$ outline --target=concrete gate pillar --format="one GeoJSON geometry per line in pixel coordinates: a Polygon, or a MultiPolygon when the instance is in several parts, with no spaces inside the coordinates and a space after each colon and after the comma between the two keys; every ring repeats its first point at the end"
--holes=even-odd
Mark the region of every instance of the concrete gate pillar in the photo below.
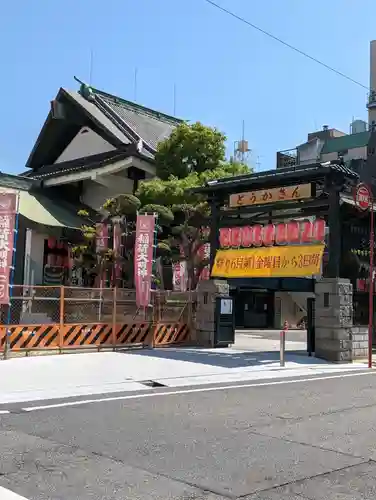
{"type": "Polygon", "coordinates": [[[217,297],[229,295],[229,284],[224,280],[209,279],[200,281],[197,287],[197,301],[195,323],[196,340],[198,345],[208,347],[214,347],[215,318],[215,305],[217,297]]]}
{"type": "Polygon", "coordinates": [[[348,279],[338,278],[324,278],[316,282],[315,287],[316,302],[315,303],[315,355],[320,358],[335,362],[351,362],[353,358],[352,347],[353,305],[353,294],[352,285],[348,279]]]}

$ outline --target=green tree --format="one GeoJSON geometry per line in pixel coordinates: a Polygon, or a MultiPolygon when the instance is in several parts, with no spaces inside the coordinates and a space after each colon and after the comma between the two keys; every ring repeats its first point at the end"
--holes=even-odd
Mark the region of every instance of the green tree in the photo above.
{"type": "Polygon", "coordinates": [[[201,230],[209,225],[210,210],[205,197],[189,190],[203,186],[210,180],[237,175],[250,173],[249,166],[224,162],[216,168],[199,173],[193,172],[182,178],[171,176],[167,181],[157,178],[140,183],[137,194],[144,211],[160,213],[168,208],[169,218],[160,218],[160,226],[157,251],[165,264],[182,260],[187,262],[188,285],[191,289],[195,289],[202,271],[209,262],[200,258],[200,249],[208,240],[208,234],[201,230]]]}
{"type": "Polygon", "coordinates": [[[186,177],[193,172],[201,173],[210,170],[216,169],[225,159],[225,144],[226,136],[216,129],[202,125],[199,121],[193,124],[184,123],[176,127],[170,136],[158,145],[158,150],[155,157],[156,165],[156,174],[162,180],[168,180],[171,175],[180,178],[186,177]]]}
{"type": "Polygon", "coordinates": [[[204,186],[209,180],[250,173],[249,167],[232,161],[225,162],[225,146],[226,136],[215,128],[207,127],[198,122],[190,125],[186,123],[179,125],[167,139],[159,143],[157,152],[155,157],[157,178],[140,183],[137,195],[144,210],[149,211],[152,206],[154,212],[160,213],[164,210],[169,209],[170,218],[160,218],[160,225],[157,251],[165,263],[183,260],[187,262],[188,284],[191,289],[195,289],[201,273],[208,262],[200,256],[200,249],[208,240],[208,233],[202,230],[209,224],[210,210],[204,196],[191,192],[193,188],[204,186]]]}

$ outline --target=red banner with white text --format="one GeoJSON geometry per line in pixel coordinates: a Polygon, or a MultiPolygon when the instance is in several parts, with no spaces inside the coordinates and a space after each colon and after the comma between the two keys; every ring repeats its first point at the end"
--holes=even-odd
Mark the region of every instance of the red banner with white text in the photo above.
{"type": "Polygon", "coordinates": [[[122,271],[121,259],[122,253],[122,229],[120,223],[115,223],[113,227],[113,249],[115,261],[114,262],[114,283],[116,284],[121,277],[122,271]]]}
{"type": "Polygon", "coordinates": [[[9,286],[10,274],[13,260],[14,242],[15,219],[17,208],[17,194],[13,193],[0,193],[0,304],[9,304],[9,286]]]}
{"type": "Polygon", "coordinates": [[[154,241],[155,219],[155,215],[137,215],[136,231],[135,250],[134,254],[135,258],[134,271],[135,275],[136,301],[138,307],[146,307],[149,305],[150,301],[152,278],[152,272],[154,248],[154,241]]]}
{"type": "MultiPolygon", "coordinates": [[[[96,249],[98,254],[104,252],[108,249],[109,243],[109,231],[108,224],[104,223],[96,223],[96,249]]],[[[101,287],[105,286],[106,282],[106,271],[103,265],[103,268],[101,272],[97,277],[97,281],[96,286],[101,287]]],[[[98,255],[98,259],[102,260],[102,256],[98,255]]]]}
{"type": "MultiPolygon", "coordinates": [[[[201,261],[209,261],[210,257],[210,243],[206,241],[199,249],[198,253],[201,261]]],[[[199,280],[206,280],[210,279],[210,266],[208,263],[202,270],[200,275],[199,280]]],[[[210,228],[202,228],[202,234],[203,238],[208,239],[210,234],[210,228]]]]}

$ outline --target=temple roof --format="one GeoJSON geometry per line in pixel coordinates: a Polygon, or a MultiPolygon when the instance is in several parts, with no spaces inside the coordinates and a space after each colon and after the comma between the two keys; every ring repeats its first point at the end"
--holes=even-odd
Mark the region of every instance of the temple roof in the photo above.
{"type": "Polygon", "coordinates": [[[158,142],[169,137],[174,128],[184,121],[167,114],[145,107],[86,85],[81,82],[80,90],[76,92],[61,88],[51,104],[51,108],[25,166],[35,171],[54,164],[59,156],[83,127],[88,127],[101,137],[115,149],[122,149],[128,145],[137,145],[139,153],[147,160],[153,160],[157,148],[158,142]]]}

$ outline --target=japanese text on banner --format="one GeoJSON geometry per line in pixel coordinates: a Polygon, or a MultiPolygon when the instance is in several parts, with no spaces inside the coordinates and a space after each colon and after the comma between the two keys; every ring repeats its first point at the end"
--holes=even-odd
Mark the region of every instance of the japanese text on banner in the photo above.
{"type": "Polygon", "coordinates": [[[149,305],[150,299],[152,279],[152,272],[154,245],[154,239],[155,219],[154,215],[137,215],[135,250],[135,258],[134,269],[135,275],[136,297],[137,306],[141,307],[145,307],[149,305]]]}
{"type": "Polygon", "coordinates": [[[0,193],[0,304],[9,304],[9,280],[13,257],[14,243],[15,218],[17,203],[17,195],[14,193],[0,193]]]}
{"type": "Polygon", "coordinates": [[[311,245],[309,246],[269,247],[248,249],[222,250],[217,251],[211,275],[214,277],[233,278],[258,277],[301,277],[314,276],[320,274],[324,245],[311,245]]]}

